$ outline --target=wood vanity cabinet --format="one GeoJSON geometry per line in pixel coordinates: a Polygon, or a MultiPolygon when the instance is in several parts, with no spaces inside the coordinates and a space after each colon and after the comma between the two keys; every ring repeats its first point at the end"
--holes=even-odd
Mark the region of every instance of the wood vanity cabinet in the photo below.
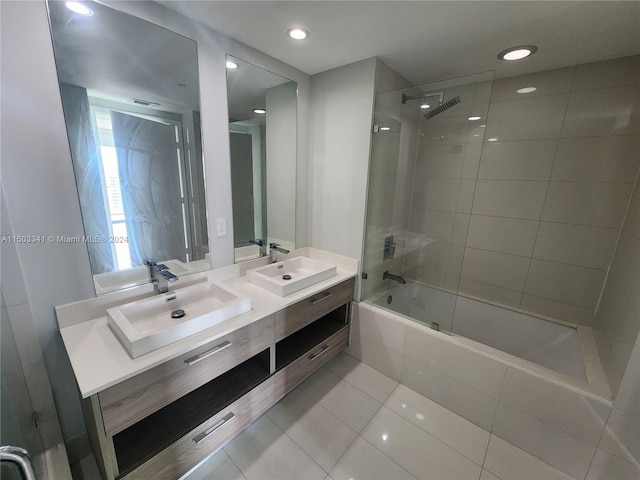
{"type": "Polygon", "coordinates": [[[101,472],[106,479],[172,480],[180,477],[243,430],[284,396],[348,345],[351,309],[355,279],[349,279],[182,355],[104,390],[86,399],[83,406],[87,428],[101,472]]]}

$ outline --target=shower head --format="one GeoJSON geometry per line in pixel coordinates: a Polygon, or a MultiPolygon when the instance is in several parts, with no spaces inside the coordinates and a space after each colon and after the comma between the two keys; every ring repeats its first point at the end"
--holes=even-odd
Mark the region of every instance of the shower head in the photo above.
{"type": "Polygon", "coordinates": [[[437,115],[454,106],[460,102],[460,98],[461,97],[457,96],[446,102],[442,103],[437,107],[430,111],[424,114],[424,119],[430,119],[437,115]]]}

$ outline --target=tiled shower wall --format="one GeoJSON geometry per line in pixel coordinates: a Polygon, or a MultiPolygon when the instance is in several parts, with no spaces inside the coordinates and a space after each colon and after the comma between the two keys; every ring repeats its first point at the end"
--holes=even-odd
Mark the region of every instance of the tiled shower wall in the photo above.
{"type": "MultiPolygon", "coordinates": [[[[488,103],[481,102],[484,83],[478,83],[471,102],[464,101],[438,117],[422,122],[411,205],[408,238],[420,238],[419,248],[406,254],[404,272],[408,277],[522,309],[586,325],[591,325],[640,166],[640,56],[636,56],[495,80],[488,103]],[[536,92],[518,95],[516,89],[535,85],[536,92]],[[480,122],[468,122],[468,115],[482,115],[480,122]]],[[[446,98],[453,94],[445,88],[446,98]]]]}
{"type": "MultiPolygon", "coordinates": [[[[593,332],[607,377],[613,394],[615,395],[625,372],[640,330],[640,195],[639,182],[637,181],[605,285],[601,301],[595,318],[593,332]]],[[[636,431],[640,432],[640,425],[636,431]]]]}

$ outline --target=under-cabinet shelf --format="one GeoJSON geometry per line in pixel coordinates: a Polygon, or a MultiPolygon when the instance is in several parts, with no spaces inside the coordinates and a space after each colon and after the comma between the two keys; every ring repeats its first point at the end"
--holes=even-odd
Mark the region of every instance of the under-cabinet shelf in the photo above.
{"type": "Polygon", "coordinates": [[[346,303],[335,309],[319,319],[276,343],[276,372],[285,367],[309,350],[332,335],[345,326],[348,321],[349,308],[350,304],[346,303]]]}
{"type": "Polygon", "coordinates": [[[114,436],[113,440],[120,476],[123,476],[152,457],[244,395],[269,377],[269,349],[267,349],[138,422],[114,436]]]}

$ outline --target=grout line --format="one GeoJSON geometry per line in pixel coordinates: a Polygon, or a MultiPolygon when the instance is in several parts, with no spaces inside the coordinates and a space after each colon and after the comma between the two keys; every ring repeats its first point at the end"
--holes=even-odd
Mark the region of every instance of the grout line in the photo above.
{"type": "MultiPolygon", "coordinates": [[[[218,451],[223,451],[227,457],[233,464],[238,470],[244,479],[247,480],[247,478],[228,452],[226,450],[227,443],[218,451]]],[[[206,461],[208,461],[216,455],[218,454],[216,453],[211,457],[206,461]]],[[[262,415],[266,415],[266,411],[265,413],[262,415]]]]}

